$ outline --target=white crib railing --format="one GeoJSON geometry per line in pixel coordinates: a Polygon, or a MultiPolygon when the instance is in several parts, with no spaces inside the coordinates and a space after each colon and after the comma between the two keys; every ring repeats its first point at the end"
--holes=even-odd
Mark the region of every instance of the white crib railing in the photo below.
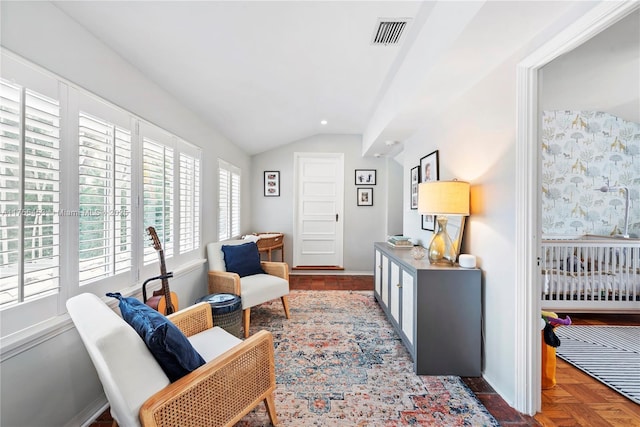
{"type": "Polygon", "coordinates": [[[580,239],[565,240],[559,239],[543,240],[540,261],[542,281],[541,292],[542,309],[564,312],[640,312],[640,240],[634,239],[597,238],[586,236],[580,239]]]}

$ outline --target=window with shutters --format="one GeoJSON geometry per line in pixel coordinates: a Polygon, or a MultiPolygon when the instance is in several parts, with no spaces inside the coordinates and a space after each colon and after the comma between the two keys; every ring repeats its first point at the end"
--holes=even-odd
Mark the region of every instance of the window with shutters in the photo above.
{"type": "Polygon", "coordinates": [[[132,179],[131,146],[131,132],[86,113],[80,111],[78,132],[79,154],[79,279],[81,285],[131,270],[132,265],[131,183],[132,179]]]}
{"type": "Polygon", "coordinates": [[[219,193],[218,234],[219,240],[225,240],[240,236],[240,169],[222,160],[219,160],[219,193]]]}
{"type": "Polygon", "coordinates": [[[92,292],[101,296],[108,291],[139,289],[138,282],[158,274],[158,256],[146,233],[147,226],[154,226],[161,240],[165,257],[171,261],[170,269],[178,269],[202,258],[201,243],[201,152],[199,148],[13,55],[0,50],[2,63],[0,85],[0,336],[29,335],[31,326],[52,320],[65,313],[65,299],[81,292],[92,292]]]}
{"type": "Polygon", "coordinates": [[[58,292],[60,277],[59,259],[60,251],[59,239],[60,157],[60,105],[58,101],[0,78],[0,307],[9,304],[20,303],[45,294],[58,292]]]}

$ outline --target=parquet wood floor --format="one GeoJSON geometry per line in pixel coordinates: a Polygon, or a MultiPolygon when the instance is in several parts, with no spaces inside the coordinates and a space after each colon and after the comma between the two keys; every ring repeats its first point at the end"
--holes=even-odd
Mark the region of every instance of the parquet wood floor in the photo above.
{"type": "MultiPolygon", "coordinates": [[[[640,406],[610,389],[559,358],[557,364],[557,385],[552,389],[542,391],[542,412],[533,417],[521,414],[507,404],[483,378],[463,378],[463,380],[501,425],[507,427],[517,427],[534,426],[557,427],[589,426],[598,427],[612,426],[617,427],[640,427],[640,406]]],[[[290,275],[290,290],[373,290],[373,276],[324,275],[290,275]]],[[[636,325],[640,325],[640,315],[570,315],[574,324],[636,325]]],[[[89,427],[103,427],[111,424],[112,420],[107,411],[89,427]]]]}
{"type": "MultiPolygon", "coordinates": [[[[535,419],[544,427],[590,426],[640,427],[640,406],[559,358],[557,358],[557,366],[556,373],[557,385],[551,389],[542,391],[542,412],[535,415],[535,419]]],[[[574,325],[640,325],[640,315],[596,314],[569,314],[574,325]]]]}

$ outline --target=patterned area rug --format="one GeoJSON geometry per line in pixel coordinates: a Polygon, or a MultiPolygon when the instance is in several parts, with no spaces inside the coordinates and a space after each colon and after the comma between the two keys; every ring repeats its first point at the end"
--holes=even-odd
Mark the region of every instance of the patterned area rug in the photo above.
{"type": "MultiPolygon", "coordinates": [[[[374,298],[372,291],[291,291],[290,298],[291,319],[286,320],[280,299],[251,309],[251,333],[264,328],[274,334],[277,388],[275,397],[277,413],[281,426],[402,426],[409,425],[432,426],[499,426],[497,422],[457,376],[418,376],[414,373],[411,358],[374,298]]],[[[237,426],[263,426],[268,420],[263,404],[245,417],[237,426]]]]}
{"type": "Polygon", "coordinates": [[[556,328],[556,335],[561,339],[561,345],[556,350],[558,356],[574,366],[640,405],[640,326],[573,326],[556,328]]]}

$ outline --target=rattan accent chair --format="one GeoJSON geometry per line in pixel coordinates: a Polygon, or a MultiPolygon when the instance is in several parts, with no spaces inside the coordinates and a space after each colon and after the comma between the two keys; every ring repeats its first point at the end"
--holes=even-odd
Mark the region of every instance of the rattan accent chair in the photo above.
{"type": "Polygon", "coordinates": [[[210,294],[217,293],[229,293],[241,296],[242,301],[244,338],[249,337],[250,317],[250,308],[276,298],[281,298],[286,318],[290,318],[288,298],[289,290],[289,275],[288,264],[281,262],[261,261],[261,265],[266,274],[258,274],[247,276],[241,278],[238,274],[226,271],[225,260],[222,245],[239,245],[248,243],[248,240],[229,240],[221,242],[215,242],[207,244],[207,254],[209,263],[208,284],[208,290],[210,294]]]}
{"type": "Polygon", "coordinates": [[[206,363],[190,373],[171,383],[135,330],[97,296],[86,293],[67,300],[67,308],[95,367],[110,405],[115,424],[123,427],[136,426],[194,427],[217,426],[232,426],[263,401],[272,425],[277,424],[273,392],[276,388],[273,338],[269,331],[261,331],[242,341],[219,327],[214,327],[210,305],[205,302],[197,304],[167,316],[187,337],[206,363]]]}

